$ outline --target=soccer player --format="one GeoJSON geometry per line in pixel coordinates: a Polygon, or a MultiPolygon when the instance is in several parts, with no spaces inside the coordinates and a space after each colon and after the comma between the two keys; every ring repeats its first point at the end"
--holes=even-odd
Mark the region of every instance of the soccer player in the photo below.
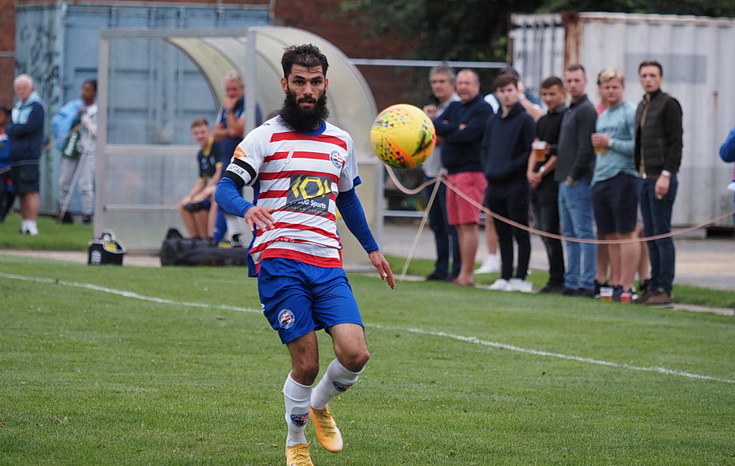
{"type": "Polygon", "coordinates": [[[343,440],[328,407],[329,400],[353,386],[370,358],[359,311],[342,266],[339,237],[336,227],[336,208],[368,254],[369,260],[392,289],[395,285],[392,272],[371,233],[355,189],[360,182],[353,140],[347,133],[327,122],[326,93],[329,82],[326,76],[328,60],[315,45],[305,44],[287,48],[282,57],[283,78],[280,85],[287,96],[279,115],[249,133],[236,149],[233,159],[219,183],[215,198],[226,211],[243,217],[255,233],[249,256],[250,274],[258,276],[258,288],[264,314],[289,351],[292,366],[283,388],[288,433],[286,443],[287,465],[312,465],[304,431],[310,415],[314,421],[317,438],[325,449],[335,453],[342,450],[343,440]],[[320,382],[313,388],[319,369],[319,361],[316,331],[324,328],[332,338],[336,357],[329,365],[320,382]],[[239,195],[243,185],[254,185],[257,194],[254,206],[239,195]]]}

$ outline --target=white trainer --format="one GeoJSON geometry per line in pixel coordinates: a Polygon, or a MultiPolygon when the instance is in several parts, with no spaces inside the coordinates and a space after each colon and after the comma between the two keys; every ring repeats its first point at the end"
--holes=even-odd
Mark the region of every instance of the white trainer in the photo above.
{"type": "Polygon", "coordinates": [[[519,291],[525,293],[531,293],[533,289],[533,284],[529,281],[517,278],[512,278],[509,282],[509,287],[510,291],[519,291]]]}
{"type": "Polygon", "coordinates": [[[499,259],[497,255],[488,255],[483,261],[480,267],[479,267],[473,272],[476,274],[487,274],[499,272],[500,266],[499,259]]]}
{"type": "Polygon", "coordinates": [[[37,236],[39,232],[37,227],[37,223],[34,221],[29,221],[26,226],[26,233],[30,235],[31,236],[37,236]]]}
{"type": "Polygon", "coordinates": [[[496,280],[489,288],[490,290],[503,291],[511,291],[510,284],[507,280],[501,278],[501,279],[496,280]]]}

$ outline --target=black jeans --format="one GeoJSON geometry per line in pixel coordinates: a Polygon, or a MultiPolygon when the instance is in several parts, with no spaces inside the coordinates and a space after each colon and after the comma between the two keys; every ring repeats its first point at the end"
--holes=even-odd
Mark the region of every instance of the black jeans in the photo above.
{"type": "MultiPolygon", "coordinates": [[[[524,177],[504,183],[489,182],[486,193],[485,204],[492,212],[524,226],[528,226],[529,202],[529,186],[524,177]]],[[[498,237],[501,261],[501,278],[508,280],[513,277],[514,253],[514,239],[518,249],[518,261],[514,278],[525,279],[527,274],[531,250],[529,233],[525,230],[511,225],[501,220],[495,219],[494,223],[498,237]]]]}
{"type": "MultiPolygon", "coordinates": [[[[560,235],[560,221],[558,207],[558,183],[553,180],[553,176],[549,175],[537,188],[531,190],[531,200],[537,229],[547,233],[560,235]]],[[[563,287],[565,269],[563,247],[560,240],[542,236],[542,240],[546,249],[549,265],[549,277],[548,286],[563,287]]]]}
{"type": "MultiPolygon", "coordinates": [[[[454,227],[448,224],[446,208],[446,184],[440,183],[434,202],[430,208],[428,218],[430,227],[434,234],[436,247],[436,258],[434,274],[438,276],[449,278],[456,277],[459,273],[461,265],[457,233],[454,227]],[[451,272],[449,265],[451,259],[451,272]]],[[[428,204],[435,186],[436,185],[432,184],[424,188],[424,195],[428,204]]],[[[427,181],[432,178],[426,178],[427,181]]]]}

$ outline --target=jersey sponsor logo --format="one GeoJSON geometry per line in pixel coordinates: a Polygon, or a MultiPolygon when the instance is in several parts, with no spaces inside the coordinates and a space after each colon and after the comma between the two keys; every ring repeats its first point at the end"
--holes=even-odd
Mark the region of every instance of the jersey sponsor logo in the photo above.
{"type": "Polygon", "coordinates": [[[332,384],[335,389],[340,392],[343,392],[350,388],[353,385],[349,384],[341,383],[337,381],[333,381],[332,384]]]}
{"type": "Polygon", "coordinates": [[[335,167],[339,169],[341,169],[345,164],[345,160],[343,156],[337,151],[335,150],[330,153],[330,160],[335,167]]]}
{"type": "Polygon", "coordinates": [[[305,426],[307,422],[309,417],[309,413],[308,412],[304,414],[291,414],[290,417],[292,424],[297,427],[301,427],[305,426]]]}
{"type": "Polygon", "coordinates": [[[238,146],[237,146],[234,152],[233,156],[235,159],[246,158],[247,158],[247,156],[243,150],[238,146]]]}
{"type": "Polygon", "coordinates": [[[303,212],[326,217],[328,214],[329,203],[331,191],[331,182],[330,177],[310,175],[292,175],[290,181],[290,189],[288,190],[287,205],[288,210],[296,212],[303,212]]]}
{"type": "Polygon", "coordinates": [[[278,316],[278,320],[279,324],[282,329],[288,329],[292,327],[295,322],[295,318],[293,312],[288,309],[284,309],[279,312],[278,316]]]}

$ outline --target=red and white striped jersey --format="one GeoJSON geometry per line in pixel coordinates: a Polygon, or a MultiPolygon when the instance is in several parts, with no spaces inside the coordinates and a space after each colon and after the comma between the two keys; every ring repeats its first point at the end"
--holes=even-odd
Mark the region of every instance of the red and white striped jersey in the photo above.
{"type": "Polygon", "coordinates": [[[274,209],[275,226],[270,230],[258,230],[250,251],[251,258],[257,266],[262,258],[282,258],[293,259],[321,267],[342,267],[341,244],[336,225],[336,197],[339,191],[349,191],[359,183],[357,164],[353,141],[348,133],[326,122],[319,130],[309,133],[296,132],[279,117],[275,117],[249,133],[236,149],[231,163],[227,170],[239,176],[246,185],[253,185],[256,205],[274,209]],[[256,176],[241,167],[243,162],[251,167],[256,176]]]}

